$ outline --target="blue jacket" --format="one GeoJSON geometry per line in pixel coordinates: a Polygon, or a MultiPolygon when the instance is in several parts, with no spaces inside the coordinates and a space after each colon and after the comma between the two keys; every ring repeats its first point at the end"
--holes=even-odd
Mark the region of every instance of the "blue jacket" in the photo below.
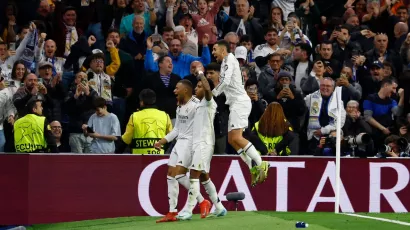
{"type": "MultiPolygon", "coordinates": [[[[203,47],[202,56],[200,57],[195,57],[191,55],[182,53],[182,51],[177,57],[173,56],[170,52],[168,54],[171,58],[173,62],[173,73],[183,78],[186,76],[190,75],[190,66],[193,61],[197,61],[201,62],[204,66],[204,67],[208,65],[211,61],[211,57],[209,48],[210,47],[207,46],[203,47]]],[[[146,70],[154,72],[158,71],[159,67],[157,61],[154,62],[153,54],[152,50],[147,50],[146,53],[144,65],[146,70]]]]}

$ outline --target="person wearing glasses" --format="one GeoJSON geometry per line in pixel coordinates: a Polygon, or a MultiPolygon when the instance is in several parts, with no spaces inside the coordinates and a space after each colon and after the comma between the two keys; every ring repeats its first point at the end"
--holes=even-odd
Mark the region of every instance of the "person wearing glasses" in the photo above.
{"type": "Polygon", "coordinates": [[[70,153],[71,151],[70,146],[66,143],[62,137],[63,133],[63,131],[61,123],[58,121],[54,121],[50,123],[51,132],[53,135],[55,139],[57,147],[60,153],[70,153]]]}

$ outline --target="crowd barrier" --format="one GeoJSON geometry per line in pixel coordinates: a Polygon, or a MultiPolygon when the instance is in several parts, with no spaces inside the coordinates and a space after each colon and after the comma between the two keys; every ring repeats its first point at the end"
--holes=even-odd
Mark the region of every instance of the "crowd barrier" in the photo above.
{"type": "MultiPolygon", "coordinates": [[[[168,211],[167,184],[166,185],[167,156],[107,155],[43,155],[39,154],[15,155],[0,155],[0,225],[50,223],[129,216],[138,216],[145,215],[156,216],[164,214],[168,211]]],[[[334,211],[335,167],[334,158],[301,157],[266,157],[271,165],[270,173],[266,182],[254,188],[250,187],[250,172],[238,156],[215,156],[212,161],[211,177],[217,189],[220,198],[228,209],[233,210],[235,205],[227,202],[224,195],[229,192],[240,191],[245,193],[246,198],[239,206],[239,210],[270,210],[274,211],[325,212],[334,211]]],[[[343,158],[341,162],[341,174],[340,207],[342,212],[407,212],[410,208],[410,188],[409,181],[410,159],[361,159],[343,158]]],[[[187,191],[181,187],[180,190],[179,209],[186,203],[187,191]]]]}

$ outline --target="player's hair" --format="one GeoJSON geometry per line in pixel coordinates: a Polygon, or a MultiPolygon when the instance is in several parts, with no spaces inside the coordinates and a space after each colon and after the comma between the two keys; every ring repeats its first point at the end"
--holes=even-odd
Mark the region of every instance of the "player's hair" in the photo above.
{"type": "Polygon", "coordinates": [[[139,100],[142,101],[145,106],[151,106],[155,104],[156,102],[156,95],[154,91],[150,89],[144,89],[140,92],[139,96],[139,100]]]}
{"type": "Polygon", "coordinates": [[[193,86],[192,82],[186,79],[183,79],[178,82],[180,83],[186,87],[188,88],[188,92],[193,92],[193,86]]]}
{"type": "Polygon", "coordinates": [[[225,40],[220,40],[215,43],[219,46],[225,47],[227,51],[227,53],[230,53],[231,52],[229,43],[225,40]]]}
{"type": "Polygon", "coordinates": [[[106,101],[105,99],[101,97],[96,97],[98,98],[94,99],[93,104],[95,109],[100,108],[104,108],[106,105],[106,101]]]}
{"type": "Polygon", "coordinates": [[[259,133],[263,135],[263,136],[272,137],[283,136],[289,130],[290,126],[288,122],[286,120],[282,106],[278,103],[277,102],[273,102],[268,105],[268,106],[265,111],[262,115],[259,121],[258,128],[259,133]]]}
{"type": "Polygon", "coordinates": [[[213,62],[209,64],[208,64],[206,68],[206,71],[211,71],[220,72],[220,68],[221,68],[220,64],[213,62]]]}

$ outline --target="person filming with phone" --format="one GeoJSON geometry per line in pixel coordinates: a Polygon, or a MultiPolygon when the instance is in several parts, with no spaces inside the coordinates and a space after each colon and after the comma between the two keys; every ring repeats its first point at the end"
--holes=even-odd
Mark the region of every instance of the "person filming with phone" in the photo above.
{"type": "Polygon", "coordinates": [[[247,93],[251,100],[252,105],[252,109],[248,119],[249,121],[249,129],[253,129],[252,128],[257,121],[259,121],[260,118],[264,112],[267,106],[267,103],[258,92],[258,84],[257,80],[253,79],[248,79],[245,83],[245,89],[247,93]]]}

